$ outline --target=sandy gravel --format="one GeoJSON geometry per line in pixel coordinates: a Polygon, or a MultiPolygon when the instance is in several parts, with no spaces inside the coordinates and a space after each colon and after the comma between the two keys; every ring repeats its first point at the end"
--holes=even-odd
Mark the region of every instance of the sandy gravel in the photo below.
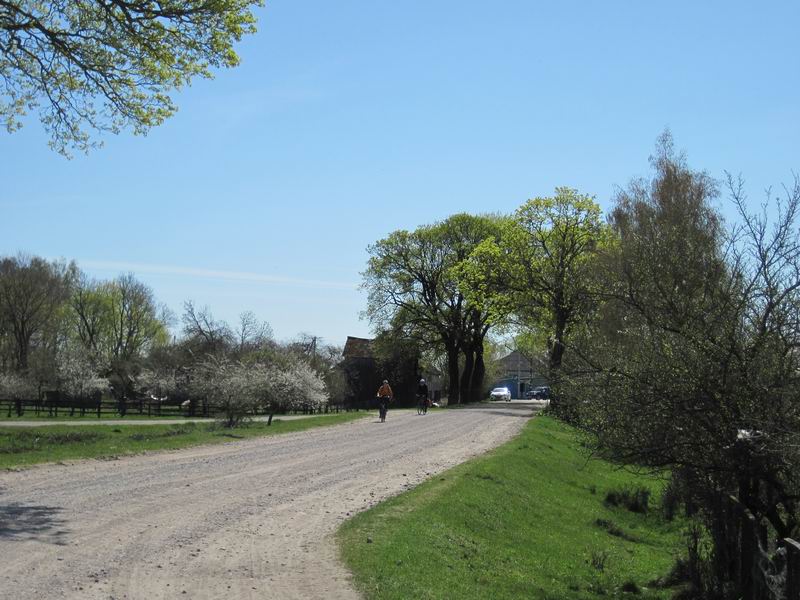
{"type": "Polygon", "coordinates": [[[515,404],[437,412],[422,416],[394,411],[384,425],[372,419],[286,435],[110,461],[84,461],[64,466],[50,466],[0,474],[0,598],[12,600],[70,598],[93,599],[306,599],[357,598],[344,567],[338,562],[331,534],[350,515],[511,438],[531,415],[531,404],[515,404]]]}

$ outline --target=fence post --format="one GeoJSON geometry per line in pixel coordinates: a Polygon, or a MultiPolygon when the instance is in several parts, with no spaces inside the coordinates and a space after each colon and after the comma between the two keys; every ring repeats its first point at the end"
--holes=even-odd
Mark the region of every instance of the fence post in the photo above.
{"type": "Polygon", "coordinates": [[[800,543],[792,539],[784,539],[787,555],[786,595],[786,600],[800,600],[800,543]]]}
{"type": "Polygon", "coordinates": [[[741,563],[740,572],[741,592],[744,598],[755,598],[755,581],[753,575],[755,559],[758,547],[758,543],[756,533],[756,519],[749,511],[744,510],[741,519],[741,544],[740,549],[741,563]]]}

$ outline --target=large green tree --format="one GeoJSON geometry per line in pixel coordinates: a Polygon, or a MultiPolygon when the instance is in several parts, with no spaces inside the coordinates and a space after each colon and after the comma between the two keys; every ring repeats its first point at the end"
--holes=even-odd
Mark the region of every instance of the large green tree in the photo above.
{"type": "Polygon", "coordinates": [[[150,288],[131,274],[126,274],[106,282],[92,281],[85,277],[80,278],[72,294],[70,302],[72,317],[71,331],[76,342],[84,348],[95,367],[107,373],[112,373],[126,392],[130,391],[132,380],[142,361],[154,348],[168,341],[167,316],[164,308],[158,305],[150,288]]]}
{"type": "Polygon", "coordinates": [[[466,298],[459,284],[457,269],[483,240],[497,235],[497,219],[493,217],[456,214],[439,223],[420,227],[414,231],[396,231],[369,248],[370,258],[364,277],[364,286],[369,292],[367,315],[377,330],[394,330],[398,336],[414,338],[424,343],[437,346],[446,354],[449,385],[449,403],[473,399],[482,392],[485,369],[483,355],[483,341],[489,329],[488,314],[466,298]],[[464,359],[464,369],[459,368],[462,355],[464,359]]]}
{"type": "Polygon", "coordinates": [[[602,222],[600,208],[591,196],[580,194],[575,189],[558,188],[554,197],[539,197],[528,201],[517,210],[511,218],[502,220],[499,239],[488,239],[479,245],[460,271],[462,285],[472,299],[483,305],[495,320],[506,321],[543,333],[547,340],[550,375],[555,378],[563,360],[566,340],[572,326],[586,318],[593,306],[593,289],[596,280],[593,266],[598,250],[609,238],[608,229],[602,222]]]}
{"type": "Polygon", "coordinates": [[[653,158],[654,177],[636,181],[620,193],[610,219],[619,241],[598,261],[605,284],[596,316],[570,343],[572,362],[563,382],[583,402],[578,403],[583,427],[594,434],[599,451],[622,462],[672,472],[685,499],[700,507],[714,542],[714,563],[706,597],[718,597],[732,582],[730,547],[739,543],[730,537],[730,520],[723,503],[732,494],[758,518],[769,521],[776,539],[800,535],[800,442],[800,354],[800,238],[797,225],[800,218],[800,183],[788,188],[770,224],[765,216],[748,213],[738,181],[730,182],[740,215],[739,225],[726,226],[715,206],[718,185],[704,173],[689,169],[683,156],[674,153],[669,135],[663,137],[653,158]]]}
{"type": "Polygon", "coordinates": [[[40,120],[51,137],[51,146],[66,156],[73,149],[84,151],[95,145],[90,133],[103,132],[117,133],[128,127],[139,135],[160,124],[177,110],[170,93],[183,87],[196,77],[211,78],[213,68],[237,66],[239,59],[232,46],[244,35],[255,31],[255,18],[251,10],[260,0],[0,0],[0,120],[10,132],[21,126],[21,119],[29,110],[38,108],[40,120]]]}
{"type": "Polygon", "coordinates": [[[51,262],[44,259],[20,254],[13,257],[3,257],[0,261],[0,335],[6,342],[5,347],[11,357],[10,363],[13,368],[23,372],[29,370],[31,353],[35,350],[54,346],[62,311],[66,304],[77,270],[73,263],[51,262]]]}

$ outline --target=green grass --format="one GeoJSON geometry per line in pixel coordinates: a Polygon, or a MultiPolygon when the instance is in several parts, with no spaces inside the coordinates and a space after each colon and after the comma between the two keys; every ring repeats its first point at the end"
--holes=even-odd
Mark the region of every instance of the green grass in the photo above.
{"type": "MultiPolygon", "coordinates": [[[[116,413],[101,413],[101,417],[98,419],[96,412],[88,411],[82,417],[77,410],[74,416],[69,416],[69,409],[65,410],[61,409],[58,416],[48,416],[47,411],[41,412],[37,415],[31,410],[27,410],[20,418],[14,412],[10,417],[6,411],[0,412],[0,424],[4,421],[35,421],[39,420],[48,421],[101,421],[110,419],[117,420],[148,420],[171,419],[175,420],[188,418],[195,419],[203,419],[203,416],[187,417],[184,415],[155,415],[149,416],[145,414],[134,413],[128,412],[126,416],[122,417],[116,413]]],[[[208,417],[208,420],[213,420],[213,417],[208,417]]]]}
{"type": "Polygon", "coordinates": [[[346,522],[337,533],[342,556],[355,575],[356,584],[368,599],[520,599],[669,598],[672,592],[648,585],[668,573],[683,544],[683,524],[664,521],[655,507],[645,515],[603,505],[606,492],[632,486],[644,486],[652,489],[651,507],[658,505],[662,483],[625,471],[599,460],[589,460],[580,449],[580,437],[574,430],[552,419],[540,416],[529,423],[521,435],[486,456],[461,465],[346,522]],[[622,587],[633,582],[640,594],[624,592],[622,587]]]}
{"type": "Polygon", "coordinates": [[[150,451],[178,449],[196,445],[228,442],[233,440],[300,431],[316,427],[338,424],[366,417],[366,412],[355,413],[344,413],[284,421],[277,419],[268,427],[265,422],[253,422],[245,426],[233,429],[222,428],[213,423],[186,423],[178,425],[128,425],[116,427],[99,425],[77,426],[54,426],[22,428],[0,427],[0,470],[42,463],[91,458],[106,458],[150,451]]]}

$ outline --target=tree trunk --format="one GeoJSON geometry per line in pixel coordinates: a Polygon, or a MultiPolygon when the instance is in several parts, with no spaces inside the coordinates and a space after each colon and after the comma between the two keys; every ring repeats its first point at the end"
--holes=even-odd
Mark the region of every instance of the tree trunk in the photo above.
{"type": "Polygon", "coordinates": [[[30,337],[26,332],[23,331],[14,335],[17,346],[16,352],[17,364],[17,371],[26,372],[28,368],[30,345],[30,337]]]}
{"type": "Polygon", "coordinates": [[[18,350],[18,367],[19,371],[26,372],[28,368],[28,353],[29,349],[27,344],[20,346],[18,350]]]}
{"type": "Polygon", "coordinates": [[[551,343],[549,351],[549,370],[551,371],[550,378],[557,377],[557,372],[560,370],[565,349],[563,341],[566,327],[566,323],[564,319],[556,318],[554,336],[551,343]]]}
{"type": "Polygon", "coordinates": [[[452,346],[447,348],[448,377],[449,381],[448,398],[448,405],[460,404],[459,369],[459,352],[457,346],[452,346]]]}
{"type": "Polygon", "coordinates": [[[484,354],[483,343],[476,345],[475,354],[475,362],[472,377],[471,387],[472,391],[472,397],[473,401],[480,401],[483,399],[485,375],[486,371],[484,359],[484,354]]]}
{"type": "MultiPolygon", "coordinates": [[[[567,322],[566,316],[556,312],[554,332],[554,336],[551,342],[549,350],[549,368],[548,378],[550,386],[558,386],[563,357],[565,349],[564,338],[567,322]]],[[[558,396],[558,394],[554,394],[550,401],[550,410],[562,419],[570,423],[574,423],[577,418],[575,407],[570,407],[565,399],[558,396]]]]}
{"type": "Polygon", "coordinates": [[[475,355],[473,349],[467,346],[464,350],[465,361],[464,364],[464,369],[461,375],[461,380],[460,389],[462,402],[472,402],[474,398],[472,383],[475,361],[475,355]]]}

